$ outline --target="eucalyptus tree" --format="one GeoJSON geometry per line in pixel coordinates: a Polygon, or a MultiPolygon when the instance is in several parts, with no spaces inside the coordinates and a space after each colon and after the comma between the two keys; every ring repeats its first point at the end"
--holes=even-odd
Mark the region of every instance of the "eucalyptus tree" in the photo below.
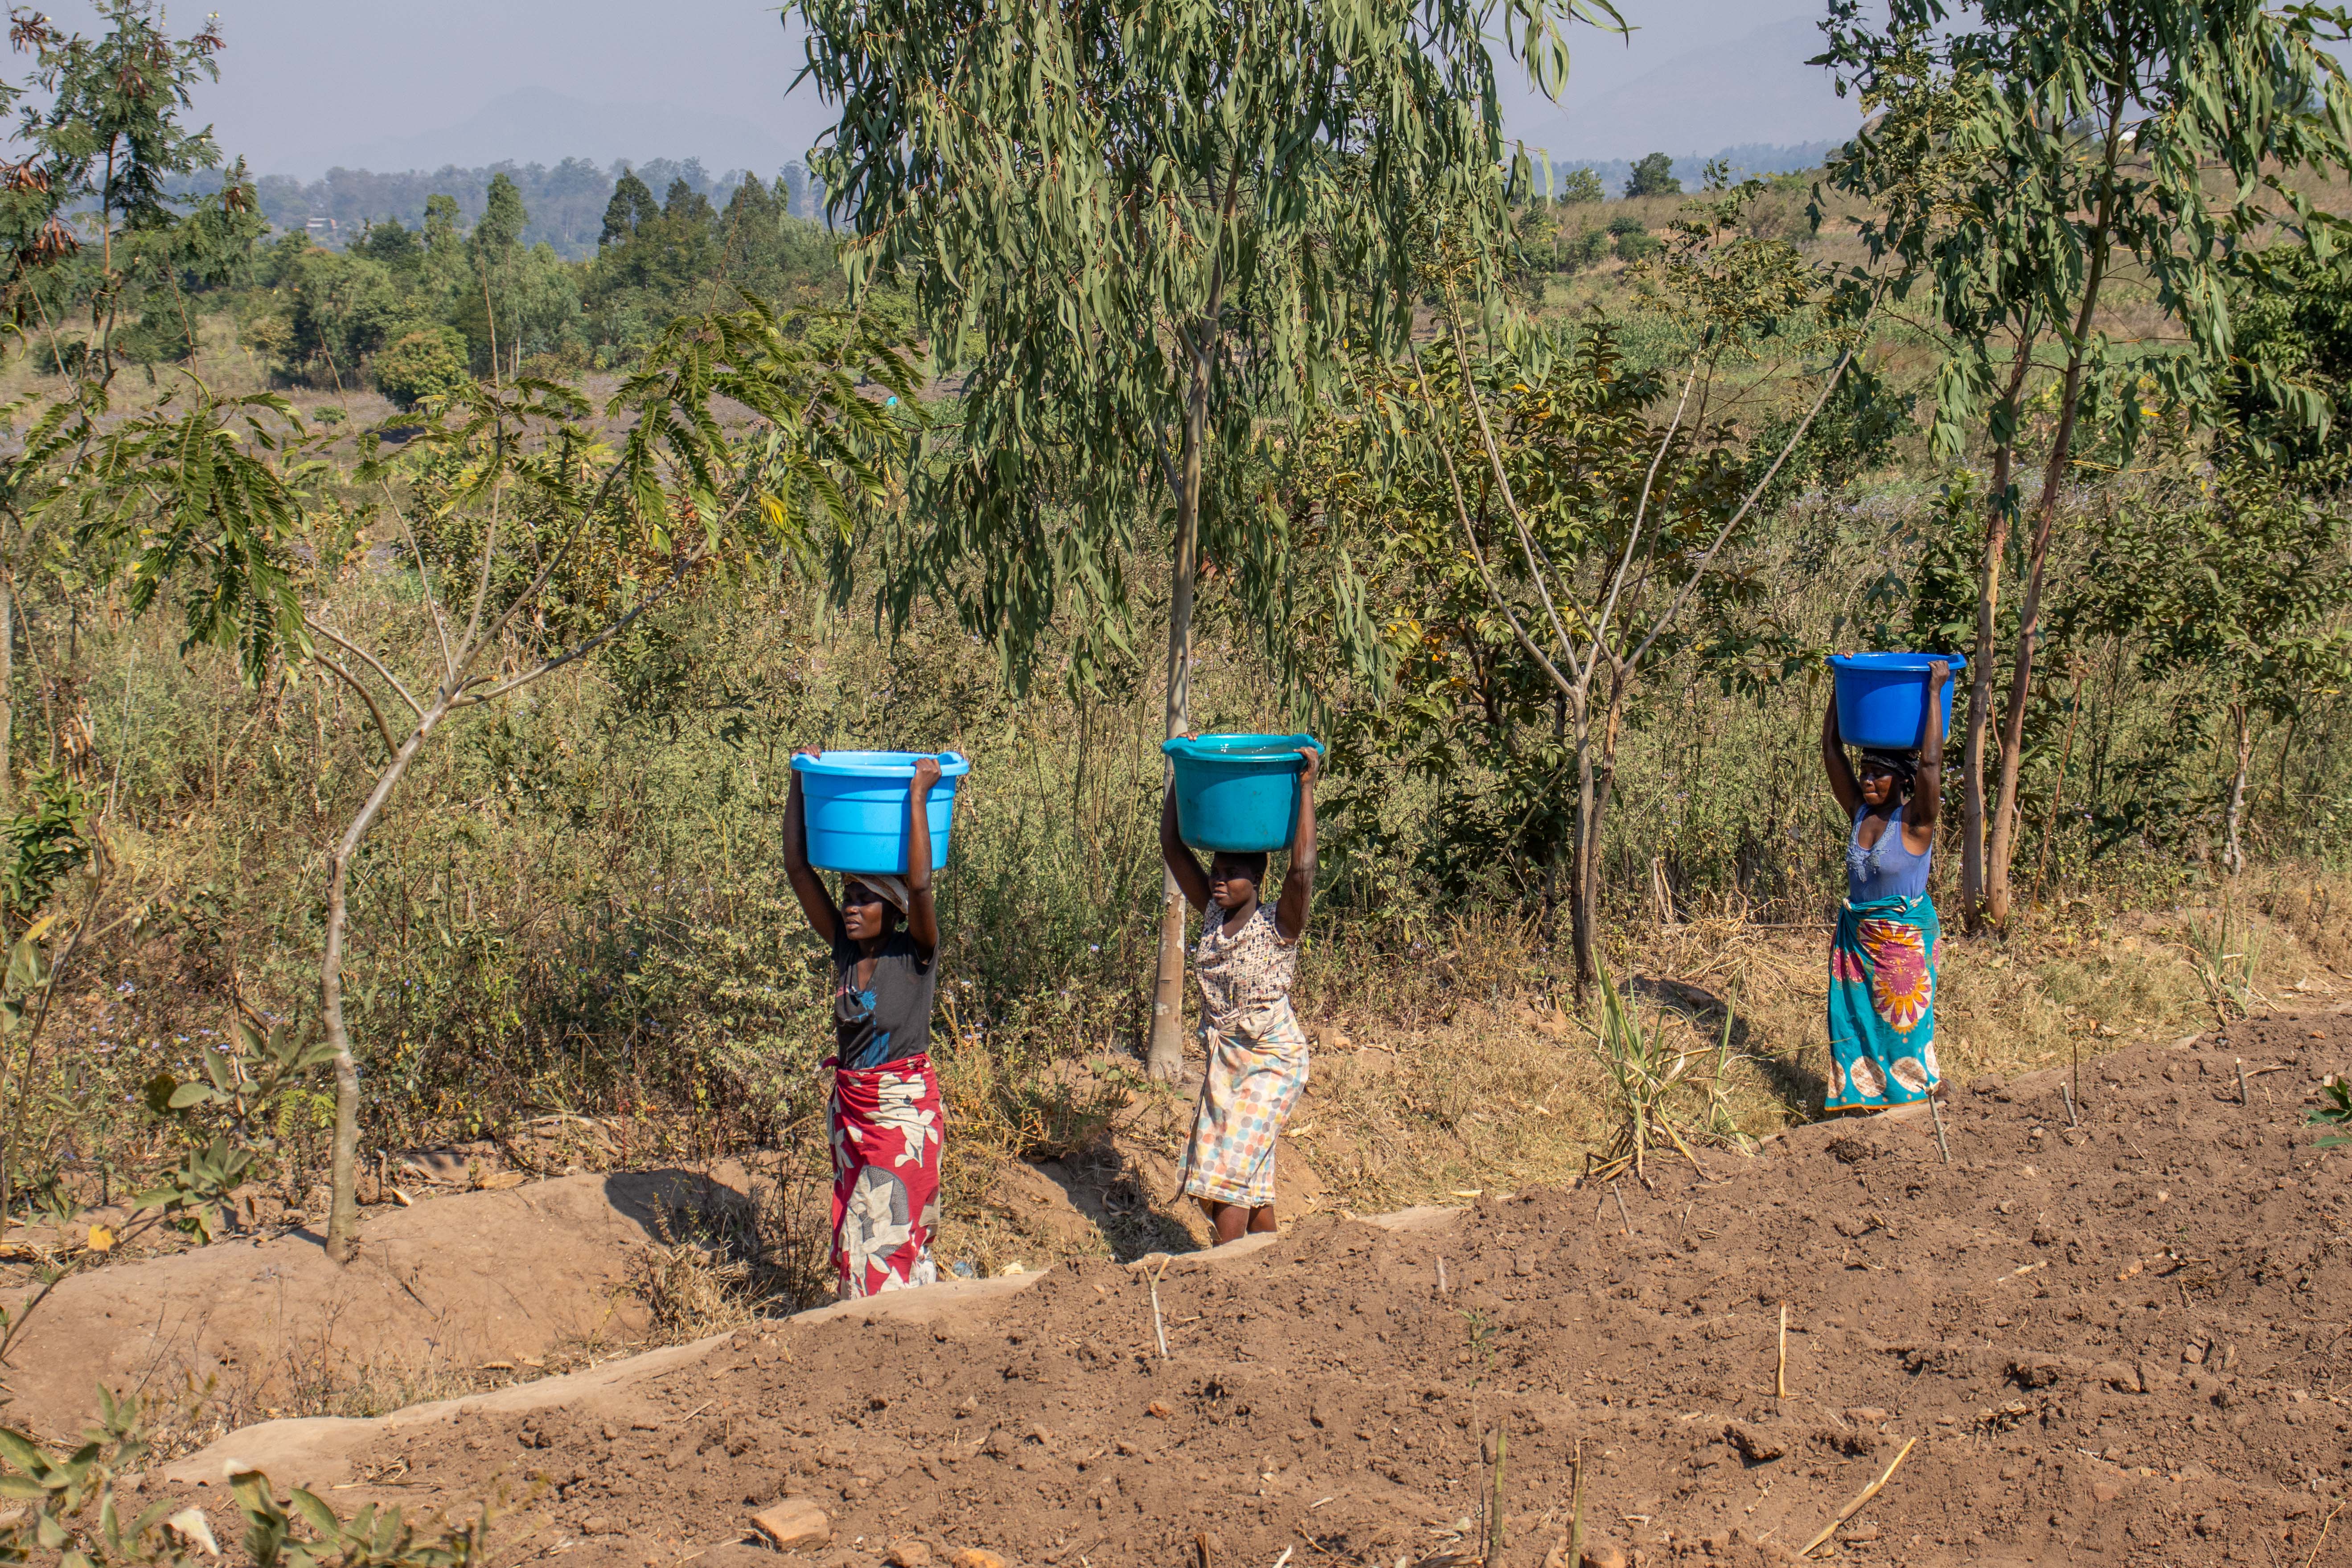
{"type": "MultiPolygon", "coordinates": [[[[882,603],[899,623],[924,595],[952,605],[968,629],[992,641],[1017,685],[1047,626],[1066,614],[1081,630],[1080,664],[1127,638],[1128,564],[1145,531],[1171,562],[1164,716],[1169,735],[1188,728],[1195,571],[1205,557],[1225,575],[1278,664],[1302,594],[1325,594],[1357,658],[1378,658],[1344,559],[1336,582],[1296,582],[1290,519],[1252,476],[1272,462],[1278,435],[1334,394],[1349,347],[1393,356],[1405,342],[1417,300],[1416,222],[1433,202],[1455,214],[1454,243],[1476,260],[1481,298],[1498,295],[1499,259],[1513,247],[1506,186],[1530,171],[1505,144],[1497,103],[1496,36],[1552,95],[1566,78],[1568,23],[1615,16],[1605,0],[800,0],[810,76],[840,113],[812,161],[831,214],[848,218],[845,259],[854,291],[895,278],[911,287],[938,369],[961,385],[959,440],[919,471],[906,521],[884,540],[882,603]]],[[[1171,1076],[1180,1065],[1185,902],[1165,878],[1149,1065],[1171,1076]]]]}
{"type": "Polygon", "coordinates": [[[466,389],[443,402],[404,452],[339,474],[289,405],[272,395],[218,400],[204,388],[111,426],[68,461],[54,501],[75,518],[84,554],[120,574],[135,615],[175,596],[185,615],[189,644],[234,655],[249,684],[283,667],[308,668],[352,690],[383,749],[372,784],[327,851],[320,992],[323,1033],[337,1079],[329,1254],[349,1258],[355,1227],[360,1060],[345,1023],[342,989],[351,868],[415,758],[447,721],[490,706],[597,652],[648,612],[707,574],[792,556],[813,559],[822,539],[853,526],[861,509],[898,491],[913,416],[863,394],[873,384],[911,399],[916,383],[903,348],[854,323],[822,349],[754,300],[736,310],[676,321],[599,411],[573,390],[533,379],[466,389]],[[320,546],[352,521],[334,500],[346,484],[382,497],[369,525],[415,568],[422,605],[411,647],[400,651],[345,623],[326,593],[338,554],[320,546]],[[714,406],[723,400],[752,416],[749,427],[723,428],[714,406]]]}
{"type": "Polygon", "coordinates": [[[2341,8],[2242,0],[1889,0],[1885,26],[1863,20],[1861,0],[1832,0],[1822,63],[1859,94],[1870,123],[1830,163],[1826,184],[1871,205],[1859,231],[1898,300],[1922,292],[1943,339],[1933,435],[1937,450],[1955,457],[1979,439],[1992,457],[1964,755],[1962,896],[1969,925],[2008,919],[2024,734],[2051,548],[2083,418],[2110,418],[2127,443],[2140,406],[2137,395],[2115,396],[2150,375],[2171,397],[2203,400],[2231,353],[2231,261],[2280,226],[2323,258],[2333,250],[2340,220],[2315,209],[2296,179],[2352,163],[2352,106],[2339,66],[2322,46],[2352,31],[2341,8]],[[2012,470],[2038,366],[2053,375],[2054,422],[2026,540],[2024,584],[1999,735],[1991,733],[2001,571],[2025,502],[2012,470]],[[2121,270],[2150,296],[2178,342],[2115,342],[2102,320],[2121,270]],[[1997,791],[1988,804],[1989,748],[2000,761],[1997,791]]]}

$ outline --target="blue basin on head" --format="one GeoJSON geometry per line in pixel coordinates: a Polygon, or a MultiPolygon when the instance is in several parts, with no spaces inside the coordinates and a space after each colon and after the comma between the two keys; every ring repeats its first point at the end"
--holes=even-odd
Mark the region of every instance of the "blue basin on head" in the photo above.
{"type": "Polygon", "coordinates": [[[1311,735],[1218,734],[1168,740],[1162,750],[1171,760],[1181,838],[1190,847],[1210,852],[1251,853],[1287,848],[1297,808],[1297,781],[1306,767],[1300,748],[1323,749],[1311,735]]]}
{"type": "Polygon", "coordinates": [[[1956,654],[1883,652],[1832,656],[1828,661],[1833,674],[1839,731],[1846,744],[1873,750],[1912,751],[1921,748],[1925,735],[1929,665],[1938,658],[1948,662],[1952,674],[1940,695],[1944,732],[1949,736],[1953,690],[1958,676],[1967,668],[1967,658],[1956,654]]]}
{"type": "Polygon", "coordinates": [[[908,793],[916,762],[924,755],[937,755],[942,774],[925,802],[934,871],[946,866],[954,796],[959,779],[970,771],[970,762],[956,752],[923,753],[902,752],[835,751],[817,757],[794,755],[791,764],[802,776],[808,857],[812,865],[835,871],[903,874],[908,871],[908,793]]]}

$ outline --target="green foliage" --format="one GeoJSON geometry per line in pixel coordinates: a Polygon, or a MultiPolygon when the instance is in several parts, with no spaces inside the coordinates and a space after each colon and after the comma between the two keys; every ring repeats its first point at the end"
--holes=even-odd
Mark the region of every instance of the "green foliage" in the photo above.
{"type": "MultiPolygon", "coordinates": [[[[213,195],[184,203],[166,195],[166,186],[194,171],[219,168],[223,159],[208,128],[191,132],[180,123],[196,84],[216,79],[221,38],[210,25],[187,39],[173,37],[155,0],[104,0],[96,12],[105,29],[95,39],[64,32],[41,15],[25,12],[11,36],[36,58],[30,84],[38,101],[24,109],[16,137],[26,158],[0,195],[0,238],[15,258],[5,286],[18,322],[42,329],[47,356],[61,373],[71,370],[103,388],[121,356],[149,364],[189,353],[184,286],[233,277],[261,229],[251,186],[240,160],[213,195]],[[85,255],[72,227],[75,214],[93,207],[98,255],[85,255]],[[61,330],[77,318],[88,332],[68,343],[61,330]],[[167,324],[173,313],[184,321],[175,349],[167,324]],[[125,317],[137,324],[118,346],[117,329],[125,317]]],[[[24,99],[25,88],[0,86],[0,109],[24,99]]]]}
{"type": "Polygon", "coordinates": [[[234,1049],[200,1046],[201,1077],[183,1081],[165,1072],[148,1080],[142,1095],[148,1113],[171,1128],[186,1152],[155,1186],[131,1200],[135,1210],[157,1209],[200,1245],[213,1240],[223,1229],[222,1209],[252,1172],[278,1144],[275,1128],[283,1109],[301,1093],[305,1080],[335,1054],[325,1040],[305,1042],[282,1024],[262,1037],[240,1020],[233,1025],[234,1049]]]}
{"type": "Polygon", "coordinates": [[[2232,358],[2220,393],[2220,413],[2226,425],[2224,446],[2290,469],[2307,484],[2341,483],[2352,466],[2346,386],[2352,382],[2352,259],[2339,254],[2324,261],[2301,245],[2287,243],[2244,252],[2237,257],[2231,282],[2230,307],[2233,328],[2232,358]]]}
{"type": "MultiPolygon", "coordinates": [[[[1512,244],[1505,174],[1526,189],[1530,170],[1506,150],[1496,97],[1490,18],[1549,91],[1566,76],[1565,24],[1597,10],[1583,0],[1325,1],[1272,8],[1221,0],[1125,0],[1089,8],[965,0],[803,0],[812,78],[841,114],[814,160],[834,206],[854,225],[845,259],[855,290],[903,278],[942,373],[961,380],[960,442],[919,470],[905,523],[885,536],[880,601],[901,626],[924,595],[944,601],[1022,679],[1037,641],[1065,611],[1097,635],[1080,655],[1082,673],[1123,647],[1136,526],[1172,506],[1179,531],[1199,520],[1199,547],[1247,600],[1269,656],[1283,657],[1282,626],[1303,613],[1289,517],[1251,481],[1255,464],[1278,462],[1265,422],[1299,418],[1329,396],[1353,347],[1398,352],[1419,295],[1412,267],[1433,207],[1491,287],[1512,244]]],[[[1341,558],[1328,606],[1367,658],[1377,640],[1353,616],[1352,572],[1341,558]]]]}
{"type": "Polygon", "coordinates": [[[470,383],[459,347],[451,343],[449,330],[408,332],[373,358],[372,370],[378,389],[402,410],[412,410],[426,398],[449,398],[470,383]]]}
{"type": "Polygon", "coordinates": [[[1638,228],[1617,237],[1615,250],[1620,258],[1629,263],[1639,261],[1660,253],[1664,249],[1664,242],[1646,231],[1638,228]]]}
{"type": "Polygon", "coordinates": [[[1588,166],[1570,171],[1561,178],[1554,198],[1559,205],[1564,206],[1599,203],[1605,199],[1605,191],[1601,178],[1595,171],[1588,166]]]}
{"type": "Polygon", "coordinates": [[[89,864],[91,853],[88,800],[66,775],[52,771],[37,776],[26,785],[25,808],[0,824],[0,845],[5,851],[5,882],[0,882],[0,911],[9,930],[21,931],[39,915],[65,878],[89,864]]]}
{"type": "MultiPolygon", "coordinates": [[[[0,1529],[0,1561],[23,1563],[38,1554],[68,1568],[187,1568],[220,1555],[201,1510],[170,1498],[137,1509],[138,1478],[160,1460],[146,1435],[141,1404],[100,1387],[100,1421],[85,1431],[82,1445],[68,1453],[54,1453],[21,1433],[0,1428],[0,1495],[21,1500],[18,1517],[0,1529]]],[[[481,1561],[492,1516],[486,1507],[469,1526],[425,1533],[404,1521],[400,1511],[368,1505],[348,1521],[307,1490],[291,1492],[293,1517],[275,1500],[265,1474],[248,1471],[231,1478],[231,1486],[247,1522],[247,1546],[257,1568],[461,1568],[481,1561]],[[310,1532],[298,1531],[296,1517],[310,1532]]]]}
{"type": "Polygon", "coordinates": [[[1885,30],[1863,23],[1859,0],[1833,0],[1823,63],[1858,93],[1871,126],[1830,160],[1826,184],[1874,205],[1859,232],[1874,260],[1892,264],[1895,297],[1926,293],[1946,334],[1935,392],[1937,449],[1957,455],[1978,423],[1997,444],[2011,439],[2020,416],[2008,359],[2019,342],[2054,336],[2083,359],[2094,409],[2114,417],[2127,439],[2139,417],[2138,379],[2150,375],[2173,397],[2201,400],[2232,351],[2230,257],[2268,225],[2282,220],[2326,260],[2338,220],[2316,212],[2290,179],[2299,170],[2338,170],[2352,159],[2352,108],[2339,68],[2319,45],[2344,29],[2341,16],[2320,6],[2212,8],[2191,0],[2143,0],[2091,9],[2043,0],[1979,0],[1962,10],[1977,26],[1952,26],[1937,0],[1895,0],[1885,30]],[[2145,268],[2159,308],[2187,329],[2196,353],[2155,342],[2119,353],[2080,314],[2115,252],[2145,268]]]}
{"type": "MultiPolygon", "coordinates": [[[[2307,1113],[2307,1123],[2341,1129],[2352,1129],[2352,1080],[2338,1073],[2322,1085],[2320,1090],[2323,1103],[2307,1113]]],[[[2328,1148],[2352,1146],[2352,1131],[2329,1133],[2315,1140],[2315,1147],[2328,1148]]]]}
{"type": "Polygon", "coordinates": [[[1636,161],[1632,167],[1622,193],[1628,198],[1682,195],[1682,184],[1673,172],[1674,158],[1665,153],[1652,153],[1636,161]]]}

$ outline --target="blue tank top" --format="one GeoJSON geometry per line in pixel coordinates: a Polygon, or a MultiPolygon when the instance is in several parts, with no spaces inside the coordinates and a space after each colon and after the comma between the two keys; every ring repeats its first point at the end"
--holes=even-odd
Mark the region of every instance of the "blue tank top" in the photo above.
{"type": "Polygon", "coordinates": [[[1908,850],[1903,836],[1905,807],[1895,808],[1875,843],[1866,847],[1859,840],[1859,826],[1868,809],[1857,810],[1851,831],[1846,858],[1849,902],[1859,904],[1885,899],[1916,897],[1926,893],[1933,851],[1914,855],[1908,850]]]}

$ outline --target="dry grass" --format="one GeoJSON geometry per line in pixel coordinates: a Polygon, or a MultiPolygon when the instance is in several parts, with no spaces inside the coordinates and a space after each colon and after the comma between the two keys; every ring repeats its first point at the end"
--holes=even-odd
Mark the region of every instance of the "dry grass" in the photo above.
{"type": "MultiPolygon", "coordinates": [[[[1549,958],[1528,926],[1477,917],[1432,939],[1418,960],[1367,971],[1358,955],[1307,977],[1301,1010],[1319,1037],[1310,1084],[1286,1131],[1323,1189],[1319,1207],[1369,1213],[1576,1179],[1617,1150],[1625,1108],[1585,1018],[1554,1010],[1545,977],[1549,958]]],[[[1939,954],[1938,1050],[1949,1080],[2013,1075],[2212,1027],[2216,997],[2205,973],[2223,909],[2213,902],[2136,911],[2071,904],[2030,912],[2008,939],[1948,939],[1939,954]]],[[[1822,1113],[1828,929],[1765,926],[1727,918],[1639,931],[1617,958],[1628,996],[1663,1059],[1686,1059],[1676,1128],[1713,1114],[1725,1132],[1760,1138],[1822,1113]],[[1728,1040],[1718,1079],[1714,1052],[1728,1040]]],[[[2248,877],[2231,900],[2229,953],[2244,954],[2245,999],[2255,1010],[2329,1005],[2349,981],[2335,966],[2352,959],[2352,880],[2316,871],[2286,868],[2248,877]]],[[[977,1212],[950,1217],[954,1244],[1031,1268],[1066,1254],[1137,1256],[1143,1237],[1078,1226],[977,1212]]],[[[1090,1157],[1116,1162],[1173,1156],[1190,1106],[1159,1089],[1118,1114],[1090,1157]]],[[[1181,1210],[1152,1194],[1146,1224],[1183,1224],[1181,1210]]],[[[1697,1147],[1709,1168],[1742,1155],[1697,1147]]]]}

